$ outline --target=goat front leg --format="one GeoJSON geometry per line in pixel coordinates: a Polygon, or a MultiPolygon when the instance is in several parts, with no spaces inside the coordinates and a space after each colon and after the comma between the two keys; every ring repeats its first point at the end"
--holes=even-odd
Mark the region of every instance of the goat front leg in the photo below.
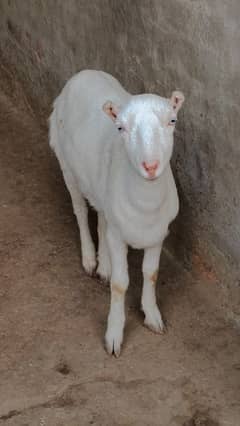
{"type": "Polygon", "coordinates": [[[156,284],[158,276],[158,272],[159,262],[162,245],[154,247],[145,249],[144,253],[143,266],[143,276],[144,278],[142,294],[142,308],[145,315],[145,319],[144,324],[150,328],[153,331],[157,333],[162,333],[164,329],[164,324],[162,320],[161,314],[157,305],[156,296],[156,284]]]}
{"type": "Polygon", "coordinates": [[[114,354],[117,358],[120,354],[122,341],[123,341],[123,334],[125,322],[125,295],[129,282],[127,256],[127,245],[122,240],[118,232],[114,229],[108,227],[107,232],[107,238],[111,263],[111,280],[110,284],[111,288],[111,296],[110,309],[108,317],[107,331],[105,337],[106,349],[109,354],[114,354]]]}

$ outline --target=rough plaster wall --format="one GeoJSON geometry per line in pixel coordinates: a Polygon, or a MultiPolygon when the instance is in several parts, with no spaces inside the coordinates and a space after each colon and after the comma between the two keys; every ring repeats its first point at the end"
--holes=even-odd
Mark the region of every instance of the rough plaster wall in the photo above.
{"type": "Polygon", "coordinates": [[[240,175],[240,147],[239,143],[240,125],[239,113],[240,59],[240,32],[239,28],[240,0],[92,0],[87,2],[83,0],[30,0],[22,2],[16,0],[0,2],[1,39],[0,43],[2,58],[15,69],[26,86],[27,94],[44,109],[52,100],[67,79],[74,73],[83,68],[103,69],[112,73],[132,92],[154,92],[168,97],[172,90],[178,88],[185,92],[186,103],[179,121],[173,163],[181,199],[181,214],[175,226],[176,239],[180,241],[185,228],[183,242],[192,252],[204,250],[203,257],[207,258],[209,253],[221,252],[237,263],[240,258],[240,193],[239,189],[240,175]]]}

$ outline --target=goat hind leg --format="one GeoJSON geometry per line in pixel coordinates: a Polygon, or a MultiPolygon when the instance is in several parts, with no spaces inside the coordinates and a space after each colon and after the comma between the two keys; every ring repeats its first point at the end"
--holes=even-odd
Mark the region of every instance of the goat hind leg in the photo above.
{"type": "Polygon", "coordinates": [[[98,264],[97,273],[102,280],[107,281],[110,279],[111,271],[111,265],[110,260],[109,249],[107,240],[106,235],[107,227],[105,218],[103,213],[99,211],[98,216],[98,238],[99,242],[98,247],[98,264]]]}
{"type": "Polygon", "coordinates": [[[81,247],[82,255],[82,263],[85,270],[88,274],[92,275],[95,270],[96,266],[96,253],[95,249],[90,232],[89,228],[88,219],[88,210],[86,202],[82,194],[76,185],[72,176],[68,171],[64,170],[63,173],[65,182],[71,196],[73,207],[74,212],[76,216],[80,232],[81,247]]]}

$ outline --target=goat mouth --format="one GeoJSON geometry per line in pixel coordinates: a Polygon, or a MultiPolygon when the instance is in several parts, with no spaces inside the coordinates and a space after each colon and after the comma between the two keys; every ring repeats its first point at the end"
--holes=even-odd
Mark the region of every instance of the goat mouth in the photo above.
{"type": "Polygon", "coordinates": [[[157,175],[151,176],[147,176],[145,175],[143,176],[145,180],[150,182],[153,181],[157,180],[159,176],[158,173],[157,175]]]}

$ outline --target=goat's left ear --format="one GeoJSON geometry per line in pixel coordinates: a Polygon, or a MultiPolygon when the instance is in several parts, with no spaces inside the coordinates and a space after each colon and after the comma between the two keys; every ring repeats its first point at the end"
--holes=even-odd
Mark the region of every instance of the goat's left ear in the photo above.
{"type": "Polygon", "coordinates": [[[117,118],[118,114],[120,110],[120,108],[113,103],[114,102],[108,101],[106,102],[105,102],[102,108],[105,113],[115,122],[117,118]]]}
{"type": "Polygon", "coordinates": [[[177,113],[179,109],[180,109],[185,99],[185,98],[182,92],[178,91],[174,91],[172,94],[170,101],[171,104],[173,108],[177,113]]]}

